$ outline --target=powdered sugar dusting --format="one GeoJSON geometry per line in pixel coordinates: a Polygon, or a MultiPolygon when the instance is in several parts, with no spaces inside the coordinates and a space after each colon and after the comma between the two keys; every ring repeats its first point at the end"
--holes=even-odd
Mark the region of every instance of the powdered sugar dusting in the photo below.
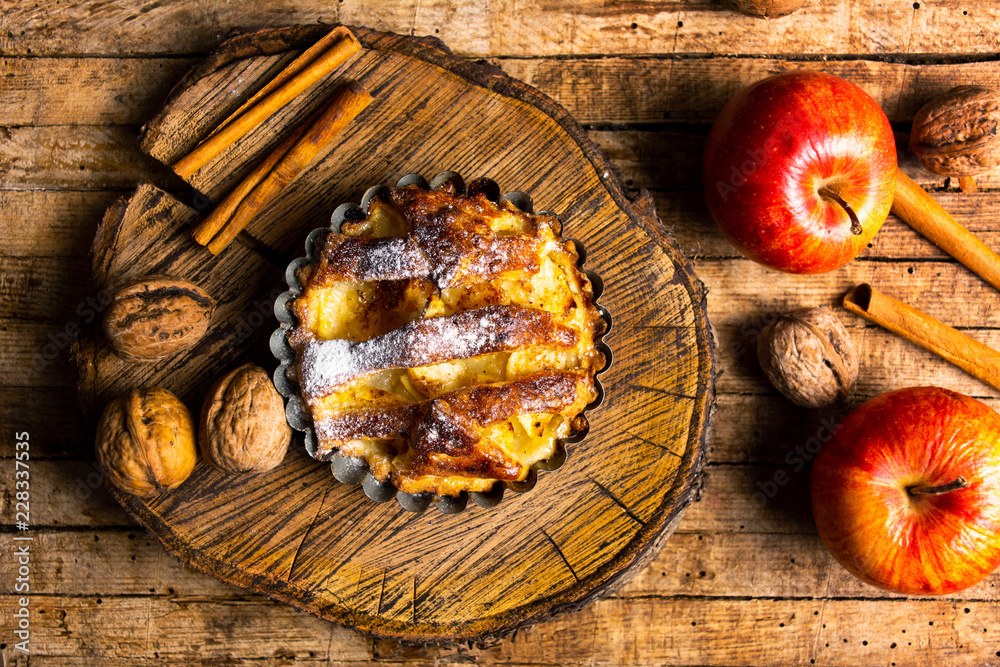
{"type": "Polygon", "coordinates": [[[372,243],[359,272],[358,279],[363,281],[412,278],[426,275],[428,268],[426,259],[418,247],[409,239],[389,238],[391,239],[376,239],[379,243],[372,243]]]}
{"type": "Polygon", "coordinates": [[[379,238],[363,238],[340,235],[332,235],[327,238],[326,244],[322,251],[322,256],[330,272],[338,277],[358,281],[395,280],[426,277],[430,271],[426,256],[414,239],[393,237],[379,238]]]}
{"type": "Polygon", "coordinates": [[[360,342],[345,340],[312,340],[307,343],[302,355],[301,378],[303,392],[310,397],[320,396],[337,387],[369,374],[382,370],[418,367],[450,360],[470,358],[485,354],[507,351],[543,343],[568,347],[577,343],[577,333],[571,329],[555,323],[549,313],[512,305],[493,305],[448,316],[413,321],[384,335],[360,342]]]}
{"type": "Polygon", "coordinates": [[[543,245],[538,237],[502,237],[459,230],[420,227],[409,237],[363,238],[339,235],[330,235],[322,252],[326,267],[326,272],[339,278],[356,281],[398,280],[416,278],[431,278],[441,289],[482,281],[509,271],[518,271],[531,274],[537,272],[539,264],[539,252],[543,245]]]}
{"type": "Polygon", "coordinates": [[[351,340],[337,339],[338,340],[312,341],[307,344],[302,355],[300,380],[303,392],[310,397],[321,395],[325,389],[343,383],[346,379],[354,376],[358,371],[357,356],[354,352],[354,344],[351,340]]]}
{"type": "Polygon", "coordinates": [[[546,371],[512,381],[461,388],[422,402],[388,407],[365,408],[317,419],[314,424],[318,438],[329,446],[348,440],[360,438],[383,439],[413,433],[420,423],[420,436],[427,449],[447,447],[448,429],[445,425],[453,421],[471,426],[473,431],[508,419],[517,414],[557,412],[581,400],[588,402],[594,397],[593,380],[571,371],[546,371]]]}

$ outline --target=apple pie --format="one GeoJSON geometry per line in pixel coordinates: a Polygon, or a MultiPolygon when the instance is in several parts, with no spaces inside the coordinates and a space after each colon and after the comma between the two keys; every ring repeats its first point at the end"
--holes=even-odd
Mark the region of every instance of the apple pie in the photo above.
{"type": "Polygon", "coordinates": [[[495,484],[525,481],[534,466],[553,457],[562,443],[588,429],[584,410],[598,398],[596,375],[606,365],[600,339],[607,322],[595,302],[591,281],[580,268],[576,244],[560,239],[561,224],[553,215],[525,212],[478,181],[467,188],[451,179],[433,190],[417,186],[383,188],[367,202],[367,212],[314,239],[313,260],[297,271],[302,290],[288,305],[296,320],[286,337],[296,359],[290,368],[311,420],[315,444],[313,455],[323,461],[345,456],[363,460],[374,477],[407,494],[447,496],[492,490],[495,484]]]}

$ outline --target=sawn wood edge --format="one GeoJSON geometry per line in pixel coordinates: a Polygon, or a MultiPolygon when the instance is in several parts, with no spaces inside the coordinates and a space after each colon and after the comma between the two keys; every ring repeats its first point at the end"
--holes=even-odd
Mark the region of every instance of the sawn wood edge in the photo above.
{"type": "MultiPolygon", "coordinates": [[[[707,291],[672,235],[657,218],[651,197],[644,191],[636,201],[629,198],[597,146],[561,105],[530,86],[508,76],[491,64],[457,59],[439,40],[382,33],[358,27],[353,29],[365,48],[391,51],[419,59],[442,68],[492,92],[532,105],[553,119],[586,156],[612,199],[628,217],[650,233],[676,266],[674,281],[682,285],[691,297],[695,336],[699,342],[698,385],[702,390],[695,398],[687,446],[675,479],[681,483],[669,489],[655,515],[613,559],[563,592],[516,608],[504,614],[476,619],[460,625],[411,627],[374,617],[359,617],[347,609],[319,609],[309,606],[309,592],[272,578],[252,576],[190,547],[139,499],[112,488],[112,493],[129,514],[158,538],[167,551],[192,568],[248,590],[258,592],[332,622],[380,637],[411,643],[453,644],[460,642],[492,643],[520,628],[581,607],[611,593],[654,557],[678,524],[683,510],[697,496],[710,439],[715,404],[716,344],[707,315],[707,291]]],[[[142,129],[143,144],[150,140],[177,95],[201,77],[238,59],[303,47],[329,30],[330,26],[317,25],[262,29],[240,34],[227,41],[201,65],[185,76],[172,92],[161,113],[142,129]]],[[[82,334],[74,355],[79,374],[78,387],[86,416],[92,421],[103,406],[88,405],[85,399],[94,382],[93,354],[97,343],[94,330],[82,334]]],[[[100,274],[102,256],[112,248],[132,195],[122,198],[107,210],[92,247],[94,275],[100,274]]]]}

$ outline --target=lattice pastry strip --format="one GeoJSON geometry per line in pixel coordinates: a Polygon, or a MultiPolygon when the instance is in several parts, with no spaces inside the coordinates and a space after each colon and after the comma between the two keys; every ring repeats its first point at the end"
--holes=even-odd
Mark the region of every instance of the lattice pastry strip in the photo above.
{"type": "Polygon", "coordinates": [[[400,457],[395,467],[414,477],[411,487],[420,475],[460,471],[467,476],[481,478],[485,489],[495,480],[514,481],[522,478],[526,466],[525,453],[514,447],[502,448],[485,441],[490,428],[516,417],[528,417],[529,425],[539,432],[557,427],[564,411],[579,412],[596,397],[593,379],[575,372],[555,371],[538,373],[509,382],[468,387],[415,403],[403,403],[389,407],[371,407],[342,412],[329,416],[317,415],[314,420],[317,437],[322,444],[318,456],[326,459],[337,452],[353,456],[371,455],[373,451],[369,445],[358,445],[358,440],[405,441],[411,445],[400,452],[382,452],[382,466],[393,467],[390,458],[400,457]]]}
{"type": "Polygon", "coordinates": [[[360,342],[345,340],[311,340],[305,345],[300,366],[302,389],[307,399],[323,396],[352,381],[382,370],[419,367],[441,362],[470,358],[492,353],[511,351],[545,344],[568,349],[577,343],[578,335],[574,330],[556,323],[548,312],[515,306],[495,305],[446,316],[416,320],[384,335],[360,342]]]}

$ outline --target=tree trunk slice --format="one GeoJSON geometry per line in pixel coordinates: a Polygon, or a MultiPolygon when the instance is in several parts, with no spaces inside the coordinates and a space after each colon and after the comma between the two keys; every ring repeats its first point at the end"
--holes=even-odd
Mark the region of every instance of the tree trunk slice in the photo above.
{"type": "MultiPolygon", "coordinates": [[[[200,212],[147,183],[108,210],[92,245],[95,293],[126,278],[154,273],[189,279],[220,301],[209,335],[194,348],[157,363],[129,365],[116,358],[96,328],[82,334],[77,351],[82,405],[92,419],[110,399],[135,386],[160,385],[176,392],[196,414],[213,379],[247,360],[275,369],[266,341],[277,325],[270,311],[288,261],[302,254],[304,238],[342,202],[356,202],[373,183],[393,184],[401,175],[455,170],[467,179],[489,175],[505,190],[529,192],[539,210],[553,211],[564,220],[564,233],[587,247],[586,266],[601,275],[606,286],[600,301],[614,317],[614,330],[606,337],[615,361],[601,377],[607,400],[590,414],[589,437],[571,448],[563,468],[543,475],[531,492],[507,495],[496,509],[471,506],[457,515],[406,512],[395,502],[375,504],[357,487],[337,484],[328,465],[311,460],[297,440],[278,469],[255,477],[226,476],[202,462],[182,486],[146,501],[114,491],[124,508],[185,563],[218,578],[376,636],[416,642],[487,641],[607,594],[655,555],[696,493],[710,433],[715,368],[713,335],[706,315],[706,290],[657,216],[647,192],[632,202],[587,134],[554,101],[489,65],[456,59],[438,41],[354,29],[364,49],[328,83],[323,83],[191,177],[189,184],[216,201],[341,82],[356,78],[376,99],[319,159],[256,218],[241,239],[215,258],[191,240],[190,231],[200,212]]],[[[234,37],[179,83],[161,113],[143,129],[142,146],[150,155],[170,165],[298,53],[330,29],[326,25],[261,30],[234,37]]]]}

